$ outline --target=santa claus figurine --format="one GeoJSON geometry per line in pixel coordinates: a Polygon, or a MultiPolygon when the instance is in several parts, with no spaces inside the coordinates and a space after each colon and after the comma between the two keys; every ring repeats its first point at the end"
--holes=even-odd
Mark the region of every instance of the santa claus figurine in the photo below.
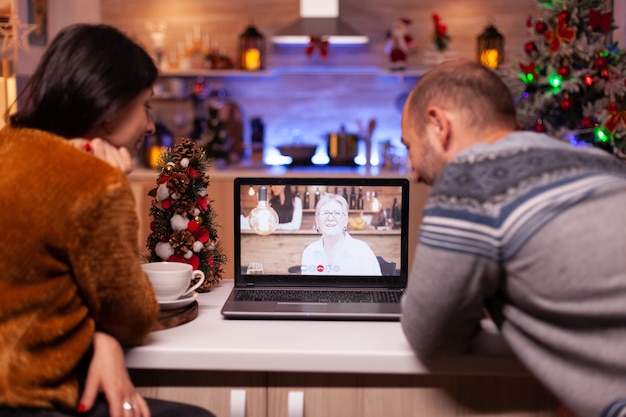
{"type": "Polygon", "coordinates": [[[410,19],[402,18],[393,22],[391,30],[387,32],[387,39],[385,45],[385,53],[390,57],[390,70],[403,70],[406,68],[407,54],[416,49],[416,43],[411,35],[408,34],[408,28],[412,22],[410,19]]]}

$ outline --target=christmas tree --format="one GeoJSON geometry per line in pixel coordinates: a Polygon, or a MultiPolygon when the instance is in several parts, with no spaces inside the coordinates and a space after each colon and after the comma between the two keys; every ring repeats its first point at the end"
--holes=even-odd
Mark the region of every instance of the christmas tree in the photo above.
{"type": "Polygon", "coordinates": [[[618,43],[611,40],[611,34],[615,28],[612,11],[605,0],[552,0],[539,2],[543,15],[539,17],[529,17],[526,24],[531,38],[524,46],[525,57],[519,63],[520,76],[516,86],[512,88],[517,95],[518,115],[522,128],[546,133],[577,145],[591,145],[600,147],[623,158],[626,154],[626,67],[625,55],[618,47],[618,43]]]}
{"type": "Polygon", "coordinates": [[[157,187],[148,194],[154,198],[150,211],[151,221],[151,232],[147,238],[148,262],[158,262],[163,261],[188,263],[195,269],[205,272],[206,279],[198,291],[209,291],[211,286],[221,279],[222,267],[226,260],[218,240],[216,214],[213,210],[208,196],[209,176],[205,173],[209,165],[205,152],[189,139],[182,139],[182,141],[162,154],[157,181],[157,187]]]}

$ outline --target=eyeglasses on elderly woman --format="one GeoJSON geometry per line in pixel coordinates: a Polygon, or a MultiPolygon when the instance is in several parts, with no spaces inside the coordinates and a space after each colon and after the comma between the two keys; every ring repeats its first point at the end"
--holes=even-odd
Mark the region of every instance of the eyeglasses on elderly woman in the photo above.
{"type": "Polygon", "coordinates": [[[339,219],[343,217],[344,213],[340,211],[322,211],[317,214],[321,218],[326,219],[332,216],[335,219],[339,219]]]}

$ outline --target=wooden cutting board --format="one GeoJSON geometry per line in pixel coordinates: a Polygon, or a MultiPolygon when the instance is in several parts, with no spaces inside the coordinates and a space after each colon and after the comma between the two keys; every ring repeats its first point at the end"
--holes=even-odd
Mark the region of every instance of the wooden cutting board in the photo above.
{"type": "Polygon", "coordinates": [[[162,330],[178,326],[189,322],[196,318],[198,314],[198,302],[194,300],[195,301],[183,307],[175,309],[163,310],[160,311],[158,321],[153,328],[153,331],[162,330]]]}

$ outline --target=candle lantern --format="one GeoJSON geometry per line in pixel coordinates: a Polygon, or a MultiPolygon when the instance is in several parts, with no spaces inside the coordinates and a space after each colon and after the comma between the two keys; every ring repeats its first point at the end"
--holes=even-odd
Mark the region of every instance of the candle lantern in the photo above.
{"type": "Polygon", "coordinates": [[[497,69],[504,61],[504,36],[498,32],[498,31],[493,25],[489,25],[477,38],[477,60],[484,66],[493,69],[497,69]]]}
{"type": "Polygon", "coordinates": [[[265,37],[259,32],[255,26],[249,25],[239,37],[239,54],[240,68],[244,70],[254,71],[259,70],[263,70],[265,67],[265,37]]]}

